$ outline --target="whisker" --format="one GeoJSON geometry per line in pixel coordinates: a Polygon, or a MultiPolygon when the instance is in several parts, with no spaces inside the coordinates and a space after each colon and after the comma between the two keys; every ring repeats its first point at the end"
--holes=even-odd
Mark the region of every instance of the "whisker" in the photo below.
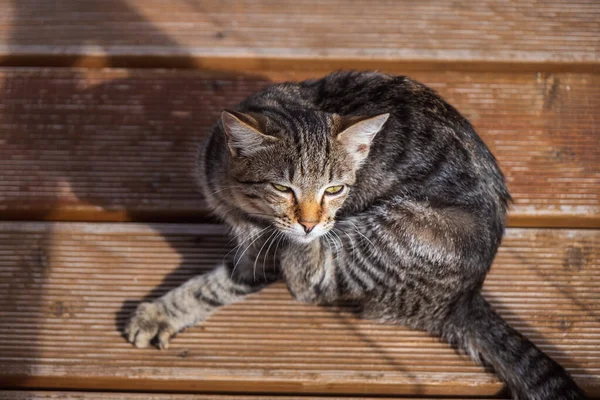
{"type": "MultiPolygon", "coordinates": [[[[264,242],[255,258],[255,260],[253,266],[253,278],[255,282],[256,280],[256,268],[257,262],[260,257],[261,252],[268,242],[277,232],[278,231],[274,230],[273,231],[269,237],[264,242]]],[[[264,275],[264,278],[266,282],[266,275],[264,275]]],[[[263,270],[263,275],[264,273],[264,268],[263,270]]]]}
{"type": "Polygon", "coordinates": [[[346,232],[340,228],[334,228],[335,231],[336,229],[345,234],[350,240],[351,247],[353,258],[353,263],[356,264],[356,255],[354,242],[351,236],[346,232]]]}
{"type": "MultiPolygon", "coordinates": [[[[233,250],[238,249],[239,251],[240,246],[241,246],[248,240],[254,237],[262,232],[268,228],[269,227],[267,227],[256,233],[252,233],[247,236],[247,237],[231,250],[227,253],[225,257],[227,257],[233,250]]],[[[234,256],[234,261],[238,253],[238,251],[237,250],[234,256]]]]}
{"type": "MultiPolygon", "coordinates": [[[[347,253],[346,248],[342,239],[335,231],[335,229],[333,229],[329,231],[337,237],[343,252],[344,257],[346,253],[347,253]]],[[[353,257],[355,257],[353,245],[353,242],[352,244],[352,251],[353,257]]]]}
{"type": "MultiPolygon", "coordinates": [[[[237,256],[243,244],[255,237],[257,238],[250,244],[250,245],[263,234],[265,230],[269,228],[270,227],[267,227],[256,233],[248,235],[243,241],[236,246],[237,249],[233,257],[233,262],[235,262],[235,267],[240,260],[243,254],[243,252],[239,259],[237,256]],[[237,257],[237,262],[235,261],[237,257]]],[[[226,256],[234,250],[232,249],[226,256]]],[[[247,247],[245,251],[244,252],[249,248],[247,247]]]]}
{"type": "MultiPolygon", "coordinates": [[[[282,233],[279,237],[278,241],[275,248],[274,257],[276,263],[278,261],[277,257],[277,253],[279,246],[281,243],[285,238],[285,235],[282,231],[282,233]]],[[[275,265],[274,268],[275,270],[275,265]]]]}
{"type": "Polygon", "coordinates": [[[233,277],[233,273],[234,273],[237,266],[240,263],[243,256],[250,247],[265,233],[263,231],[260,235],[249,244],[241,254],[234,266],[231,276],[233,277]]]}
{"type": "Polygon", "coordinates": [[[340,246],[343,250],[344,246],[343,242],[342,240],[338,234],[333,230],[330,230],[331,233],[337,237],[339,244],[340,242],[340,246]]]}
{"type": "MultiPolygon", "coordinates": [[[[269,245],[266,250],[265,255],[263,258],[263,274],[265,279],[265,283],[267,281],[266,276],[266,269],[265,265],[266,263],[266,259],[269,253],[270,249],[273,244],[279,237],[282,233],[283,232],[277,231],[275,232],[277,233],[269,245]]],[[[273,259],[273,263],[277,262],[275,261],[277,260],[273,259]]]]}
{"type": "Polygon", "coordinates": [[[377,248],[370,239],[363,234],[353,222],[349,221],[346,221],[349,223],[353,226],[355,231],[370,243],[373,247],[375,249],[377,248]]]}
{"type": "MultiPolygon", "coordinates": [[[[270,228],[270,226],[266,226],[268,227],[262,229],[259,231],[255,233],[250,234],[246,239],[244,239],[240,245],[244,244],[247,241],[254,238],[265,231],[270,228]]],[[[237,251],[235,255],[237,258],[237,251]]]]}
{"type": "Polygon", "coordinates": [[[328,232],[323,236],[327,241],[327,243],[330,251],[333,255],[333,250],[331,244],[331,242],[329,236],[329,232],[328,232]]]}
{"type": "Polygon", "coordinates": [[[331,240],[335,248],[335,256],[337,257],[339,254],[339,248],[334,236],[333,235],[331,232],[328,232],[327,235],[331,240]]]}
{"type": "MultiPolygon", "coordinates": [[[[236,241],[236,237],[234,236],[232,236],[228,242],[224,245],[223,250],[225,250],[235,239],[236,241]]],[[[230,253],[228,252],[224,258],[230,253]]],[[[231,253],[231,250],[230,251],[231,253]]]]}

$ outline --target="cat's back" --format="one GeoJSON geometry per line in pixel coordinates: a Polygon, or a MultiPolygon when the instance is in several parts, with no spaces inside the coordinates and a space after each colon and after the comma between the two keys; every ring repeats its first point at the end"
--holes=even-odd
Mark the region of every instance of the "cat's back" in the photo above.
{"type": "MultiPolygon", "coordinates": [[[[510,198],[501,172],[492,153],[480,138],[466,118],[434,91],[425,85],[404,76],[394,76],[376,72],[341,71],[328,75],[320,79],[300,82],[300,92],[319,110],[344,115],[375,115],[387,113],[391,115],[383,130],[376,136],[368,159],[361,173],[382,188],[397,187],[423,198],[438,199],[440,203],[461,203],[465,205],[482,200],[482,195],[502,208],[510,198]]],[[[365,193],[374,191],[372,186],[364,189],[365,193]]],[[[362,198],[370,197],[363,193],[362,198]]]]}
{"type": "MultiPolygon", "coordinates": [[[[466,118],[428,86],[404,76],[395,76],[377,72],[339,71],[328,75],[320,79],[301,82],[297,93],[318,110],[348,116],[367,116],[389,113],[390,117],[384,128],[375,138],[373,150],[374,156],[383,157],[382,151],[389,150],[395,152],[413,149],[425,150],[442,149],[446,152],[453,151],[457,156],[466,152],[473,161],[499,171],[493,156],[466,118]]],[[[429,152],[424,151],[422,156],[427,157],[429,152]]]]}
{"type": "Polygon", "coordinates": [[[322,111],[344,115],[364,115],[372,113],[379,114],[383,110],[393,110],[397,114],[404,105],[413,106],[419,103],[423,105],[432,101],[436,102],[440,98],[431,89],[405,76],[396,76],[370,71],[338,71],[330,74],[320,79],[308,80],[299,84],[302,95],[308,98],[316,107],[322,111]]]}

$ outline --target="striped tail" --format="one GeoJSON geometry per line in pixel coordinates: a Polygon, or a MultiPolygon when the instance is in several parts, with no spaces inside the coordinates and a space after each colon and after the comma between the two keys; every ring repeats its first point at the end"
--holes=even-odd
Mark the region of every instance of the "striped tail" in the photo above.
{"type": "Polygon", "coordinates": [[[494,311],[490,304],[479,293],[460,302],[444,328],[444,337],[451,343],[456,345],[469,353],[474,360],[490,364],[508,387],[515,399],[522,400],[563,400],[586,399],[584,392],[580,389],[565,370],[555,361],[545,354],[530,341],[510,326],[494,311]]]}

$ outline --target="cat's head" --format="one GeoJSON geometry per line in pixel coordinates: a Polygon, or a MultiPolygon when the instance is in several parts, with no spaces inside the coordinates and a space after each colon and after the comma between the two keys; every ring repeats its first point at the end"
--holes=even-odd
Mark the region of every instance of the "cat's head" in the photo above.
{"type": "Polygon", "coordinates": [[[374,137],[379,132],[390,115],[386,114],[369,117],[346,117],[314,111],[300,110],[279,115],[266,115],[223,111],[221,119],[229,152],[228,173],[232,184],[230,191],[236,206],[248,214],[267,221],[293,241],[307,243],[327,233],[335,225],[335,216],[352,189],[357,171],[368,155],[374,137]]]}

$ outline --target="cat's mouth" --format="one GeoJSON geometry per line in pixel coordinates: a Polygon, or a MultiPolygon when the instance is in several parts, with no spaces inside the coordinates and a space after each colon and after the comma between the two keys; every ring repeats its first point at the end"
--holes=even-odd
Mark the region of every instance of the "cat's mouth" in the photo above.
{"type": "Polygon", "coordinates": [[[298,243],[307,244],[312,242],[322,236],[326,235],[329,229],[321,225],[316,226],[307,233],[298,223],[294,227],[286,229],[284,232],[291,240],[298,243]]]}
{"type": "Polygon", "coordinates": [[[302,235],[290,234],[288,232],[288,235],[293,241],[304,244],[307,244],[312,242],[320,236],[310,234],[301,236],[302,235]]]}

